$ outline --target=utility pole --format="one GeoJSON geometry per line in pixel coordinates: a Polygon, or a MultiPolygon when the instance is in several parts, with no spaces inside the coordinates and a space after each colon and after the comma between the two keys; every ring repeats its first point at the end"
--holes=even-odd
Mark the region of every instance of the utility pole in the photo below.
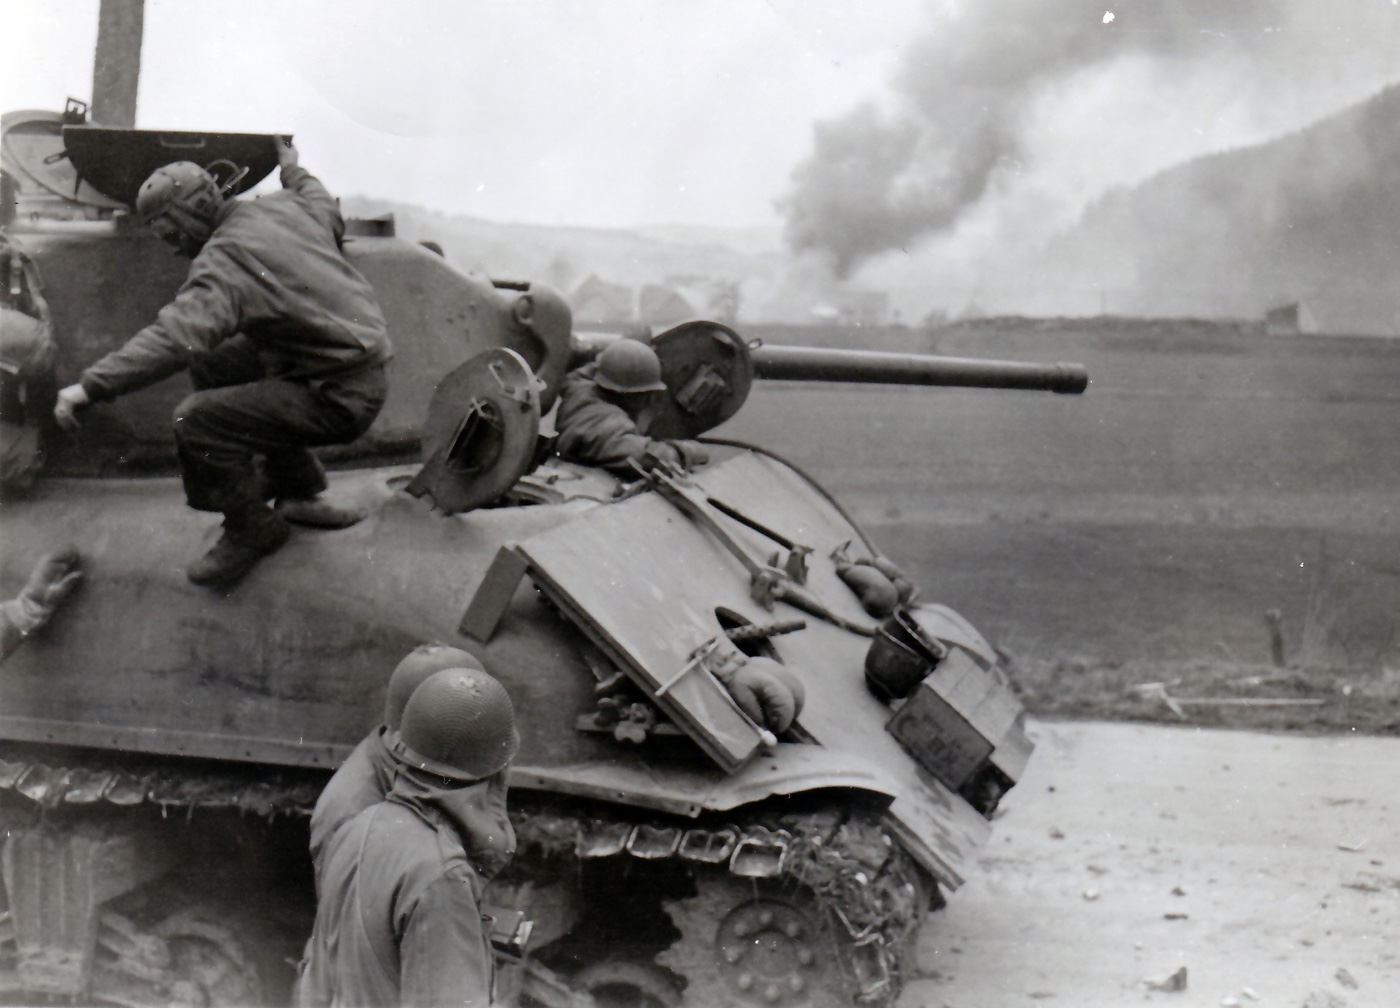
{"type": "Polygon", "coordinates": [[[134,127],[135,121],[144,16],[144,0],[101,0],[93,77],[91,111],[92,121],[103,126],[134,127]]]}

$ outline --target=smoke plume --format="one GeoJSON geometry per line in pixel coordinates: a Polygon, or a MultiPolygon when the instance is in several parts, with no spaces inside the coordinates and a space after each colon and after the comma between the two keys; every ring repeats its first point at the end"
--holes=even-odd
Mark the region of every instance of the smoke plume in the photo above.
{"type": "MultiPolygon", "coordinates": [[[[1185,80],[1195,67],[1218,67],[1257,61],[1317,65],[1365,42],[1328,34],[1338,18],[1320,32],[1304,33],[1323,20],[1328,5],[1302,0],[1132,0],[1104,7],[1106,0],[966,0],[954,10],[930,11],[930,28],[905,48],[884,104],[868,102],[837,119],[817,124],[812,154],[793,171],[791,192],[781,201],[789,243],[795,251],[816,251],[827,256],[838,274],[846,275],[864,259],[949,229],[1003,182],[1036,169],[1035,114],[1043,111],[1046,96],[1061,93],[1102,71],[1144,56],[1173,66],[1185,80]]],[[[1369,14],[1394,26],[1388,5],[1369,14]]],[[[1229,91],[1218,96],[1221,109],[1240,98],[1229,91]]]]}

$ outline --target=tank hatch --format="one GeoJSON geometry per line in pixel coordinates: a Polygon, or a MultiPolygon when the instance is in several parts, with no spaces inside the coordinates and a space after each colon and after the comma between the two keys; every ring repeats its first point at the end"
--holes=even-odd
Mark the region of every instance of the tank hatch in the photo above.
{"type": "Polygon", "coordinates": [[[218,133],[146,130],[85,125],[64,125],[61,132],[65,151],[77,175],[103,194],[126,205],[133,205],[142,182],[155,170],[174,161],[193,161],[211,172],[230,196],[248,190],[278,167],[277,136],[270,134],[218,133]]]}
{"type": "Polygon", "coordinates": [[[753,381],[754,369],[749,348],[741,336],[728,326],[708,321],[689,321],[657,334],[651,343],[662,365],[662,378],[670,392],[655,406],[649,429],[650,436],[660,438],[696,438],[734,416],[747,398],[753,381]]]}
{"type": "Polygon", "coordinates": [[[540,416],[540,382],[520,355],[508,348],[495,348],[477,355],[451,372],[434,391],[422,437],[425,464],[406,489],[412,496],[430,498],[435,508],[451,515],[472,510],[497,500],[516,483],[529,467],[536,450],[540,416]]]}
{"type": "Polygon", "coordinates": [[[5,113],[0,119],[0,133],[3,137],[3,164],[6,170],[26,181],[49,196],[70,202],[105,210],[117,209],[121,205],[82,180],[74,166],[64,154],[63,130],[65,118],[63,113],[38,110],[25,110],[5,113]]]}

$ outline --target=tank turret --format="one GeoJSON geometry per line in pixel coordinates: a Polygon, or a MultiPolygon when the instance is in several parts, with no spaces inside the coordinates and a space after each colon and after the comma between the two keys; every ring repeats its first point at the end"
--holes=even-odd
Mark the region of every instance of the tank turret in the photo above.
{"type": "MultiPolygon", "coordinates": [[[[471,652],[511,693],[521,740],[511,786],[518,857],[487,891],[514,941],[526,958],[503,965],[504,1003],[586,1004],[579,990],[662,1005],[824,1006],[892,1003],[908,973],[914,933],[927,912],[967,878],[998,801],[1031,756],[1021,713],[988,642],[953,610],[919,597],[916,585],[811,478],[760,448],[712,438],[707,465],[626,478],[551,456],[541,427],[564,374],[616,336],[573,333],[567,303],[547,286],[460,273],[439,255],[372,227],[347,239],[345,253],[376,289],[399,355],[388,405],[366,437],[334,455],[333,491],[370,515],[346,531],[299,534],[230,592],[215,594],[187,583],[180,566],[190,542],[215,533],[183,503],[170,467],[169,411],[188,391],[180,376],[93,412],[79,440],[51,440],[51,468],[28,498],[5,502],[4,583],[18,585],[36,556],[62,538],[87,558],[83,590],[8,660],[0,680],[0,824],[5,831],[0,987],[6,997],[170,1004],[174,999],[243,1004],[285,1001],[314,904],[305,820],[327,775],[378,722],[390,671],[416,645],[437,640],[471,652]],[[804,697],[800,715],[781,732],[757,722],[727,683],[733,662],[776,664],[804,697]]],[[[888,382],[1081,392],[1088,381],[1081,367],[761,345],[727,325],[696,319],[653,336],[668,393],[651,420],[657,436],[700,439],[737,413],[755,380],[888,382]]],[[[157,239],[108,211],[104,220],[15,220],[8,232],[43,276],[64,380],[145,324],[183,279],[157,239]]],[[[27,134],[31,147],[95,136],[76,173],[119,190],[145,165],[103,178],[104,153],[195,141],[59,123],[27,134]]],[[[204,152],[247,168],[209,133],[204,152]]]]}

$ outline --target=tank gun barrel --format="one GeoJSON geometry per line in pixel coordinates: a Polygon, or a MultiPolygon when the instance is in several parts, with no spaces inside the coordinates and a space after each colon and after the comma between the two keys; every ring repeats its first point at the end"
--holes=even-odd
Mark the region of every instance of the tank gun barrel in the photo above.
{"type": "Polygon", "coordinates": [[[751,349],[755,378],[778,380],[895,384],[1036,390],[1068,394],[1082,394],[1088,385],[1088,371],[1080,363],[1041,363],[961,358],[931,355],[776,345],[761,345],[751,349]]]}

